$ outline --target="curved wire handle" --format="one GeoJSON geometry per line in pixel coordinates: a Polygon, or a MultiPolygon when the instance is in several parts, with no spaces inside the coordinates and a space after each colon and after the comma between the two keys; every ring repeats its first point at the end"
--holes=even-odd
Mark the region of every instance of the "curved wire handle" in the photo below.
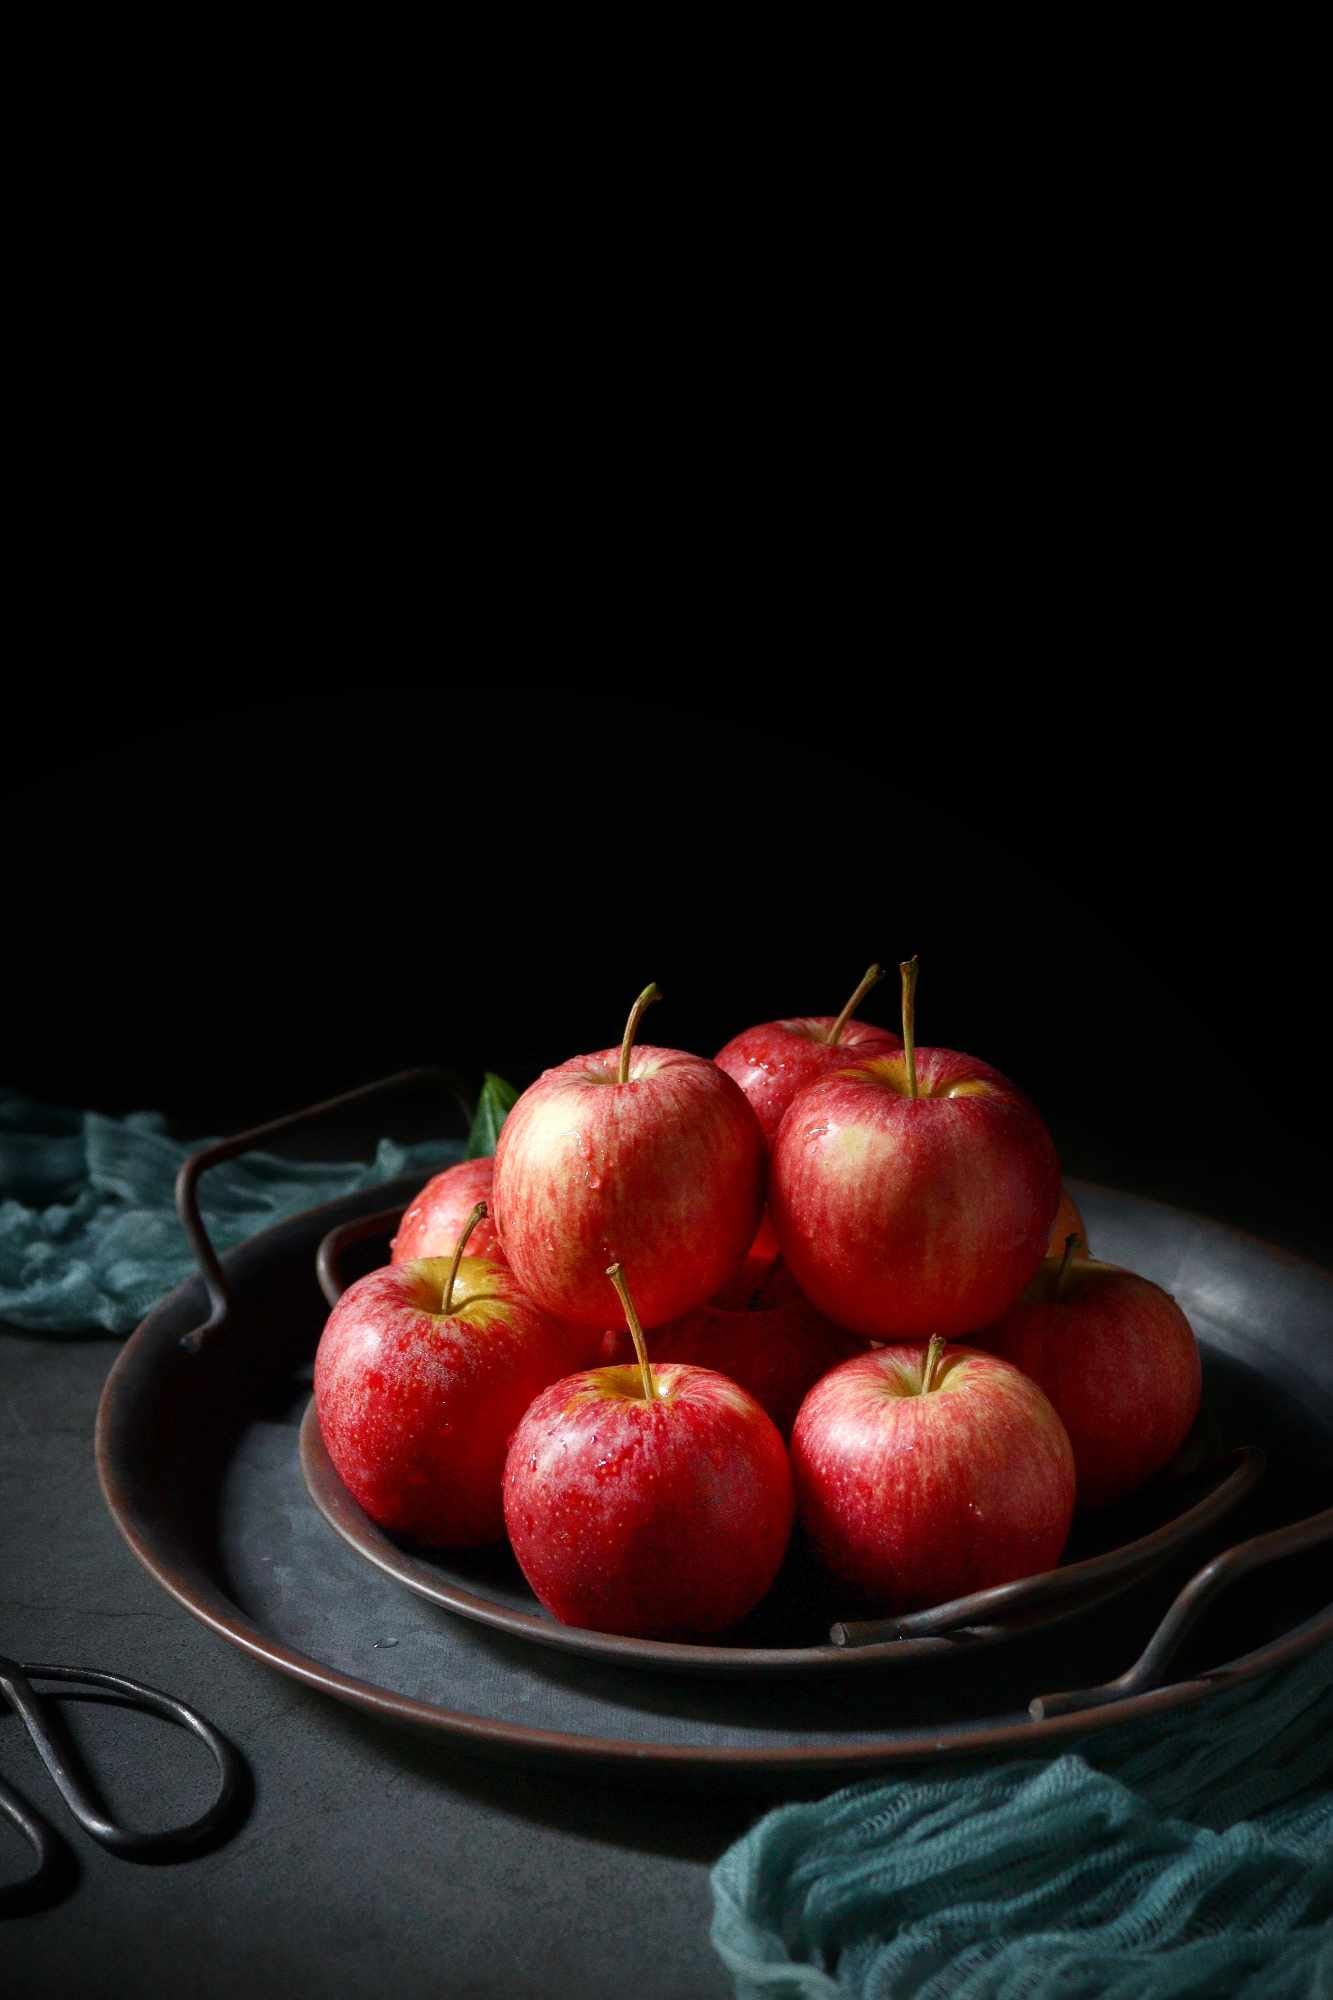
{"type": "MultiPolygon", "coordinates": [[[[1217,1555],[1195,1573],[1172,1602],[1138,1660],[1118,1678],[1098,1686],[1040,1696],[1029,1702],[1029,1713],[1034,1721],[1097,1707],[1155,1688],[1183,1641],[1212,1602],[1244,1574],[1333,1540],[1333,1507],[1273,1531],[1241,1542],[1217,1555]]],[[[1218,1681],[1227,1679],[1230,1668],[1225,1665],[1198,1676],[1199,1680],[1218,1681]]]]}
{"type": "Polygon", "coordinates": [[[181,1165],[176,1182],[177,1212],[201,1271],[210,1302],[208,1320],[182,1337],[180,1346],[194,1352],[224,1325],[232,1304],[231,1288],[201,1216],[198,1197],[198,1182],[207,1169],[320,1118],[406,1088],[445,1085],[453,1095],[465,1120],[470,1117],[470,1108],[455,1073],[433,1065],[397,1073],[265,1123],[192,1154],[181,1165]]]}

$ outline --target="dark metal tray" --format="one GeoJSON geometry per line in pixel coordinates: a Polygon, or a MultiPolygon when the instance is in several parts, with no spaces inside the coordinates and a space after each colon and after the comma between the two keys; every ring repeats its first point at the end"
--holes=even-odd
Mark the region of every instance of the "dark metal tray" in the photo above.
{"type": "MultiPolygon", "coordinates": [[[[1081,1522],[1060,1567],[895,1620],[847,1624],[837,1589],[806,1556],[797,1535],[778,1579],[756,1612],[722,1643],[645,1640],[562,1625],[541,1610],[507,1548],[460,1552],[415,1549],[380,1529],[348,1494],[327,1454],[312,1398],[300,1429],[301,1464],[307,1490],[327,1521],[367,1561],[422,1597],[454,1613],[551,1648],[626,1666],[692,1673],[753,1675],[900,1669],[1025,1637],[1106,1603],[1205,1536],[1253,1492],[1265,1470],[1265,1455],[1249,1446],[1219,1453],[1202,1421],[1172,1467],[1131,1502],[1081,1522]]],[[[323,1240],[318,1259],[321,1284],[331,1304],[340,1295],[342,1254],[352,1244],[385,1262],[400,1213],[396,1209],[340,1227],[323,1240]]]]}
{"type": "MultiPolygon", "coordinates": [[[[161,1302],[127,1345],[106,1382],[97,1428],[98,1466],[109,1508],[141,1561],[194,1615],[265,1663],[354,1704],[498,1755],[709,1778],[746,1774],[797,1785],[937,1754],[1033,1747],[1125,1717],[1203,1700],[1216,1690],[1294,1659],[1333,1634],[1328,1543],[1333,1535],[1333,1283],[1325,1273],[1222,1226],[1106,1189],[1076,1189],[1098,1252],[1166,1283],[1192,1318],[1204,1348],[1207,1399],[1225,1442],[1249,1442],[1268,1453],[1269,1475],[1223,1528],[1216,1522],[1160,1568],[1117,1580],[1115,1605],[1039,1629],[1006,1633],[1007,1644],[979,1652],[964,1629],[931,1635],[928,1653],[886,1675],[686,1677],[644,1661],[633,1674],[609,1658],[571,1656],[409,1595],[331,1532],[303,1488],[296,1438],[325,1307],[314,1278],[315,1251],[330,1229],[416,1191],[407,1181],[292,1218],[217,1262],[203,1243],[207,1288],[192,1280],[161,1302]]],[[[257,1142],[251,1133],[186,1165],[183,1209],[192,1223],[194,1181],[213,1159],[257,1142]]]]}

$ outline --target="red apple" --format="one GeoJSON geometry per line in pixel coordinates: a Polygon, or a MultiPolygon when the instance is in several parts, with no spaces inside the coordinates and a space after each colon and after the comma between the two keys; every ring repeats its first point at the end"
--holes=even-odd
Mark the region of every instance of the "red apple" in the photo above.
{"type": "MultiPolygon", "coordinates": [[[[775,1251],[771,1257],[755,1256],[754,1247],[741,1266],[708,1303],[708,1307],[732,1313],[750,1312],[790,1306],[798,1301],[816,1318],[775,1251]]],[[[633,1357],[633,1342],[627,1327],[623,1325],[603,1332],[599,1337],[587,1365],[607,1365],[623,1363],[633,1357]]],[[[669,1358],[654,1353],[652,1345],[657,1333],[664,1329],[655,1329],[648,1337],[650,1358],[669,1358]]],[[[677,1326],[691,1315],[682,1315],[680,1320],[669,1322],[668,1326],[677,1326]]],[[[864,1344],[856,1341],[855,1352],[864,1344]]]]}
{"type": "MultiPolygon", "coordinates": [[[[646,1335],[648,1357],[655,1363],[684,1363],[716,1371],[734,1381],[754,1397],[785,1437],[807,1392],[823,1375],[850,1356],[864,1351],[863,1342],[822,1318],[800,1295],[781,1267],[750,1269],[751,1289],[738,1297],[735,1282],[713,1301],[646,1335]]],[[[602,1354],[606,1362],[624,1363],[634,1358],[631,1336],[625,1331],[608,1338],[602,1354]]]]}
{"type": "Polygon", "coordinates": [[[933,1331],[951,1337],[988,1325],[1016,1301],[1042,1259],[1060,1196],[1060,1167],[1049,1133],[1030,1101],[998,1071],[970,1056],[943,1049],[915,1049],[912,1013],[915,960],[904,966],[904,1048],[901,1054],[873,1058],[810,1085],[790,1104],[772,1153],[770,1208],[784,1258],[801,1291],[830,1319],[870,1338],[924,1338],[933,1331]]]}
{"type": "Polygon", "coordinates": [[[1074,1506],[1074,1458],[1066,1432],[1050,1402],[1026,1376],[991,1354],[946,1346],[935,1336],[927,1348],[896,1346],[870,1351],[837,1367],[809,1392],[798,1415],[791,1442],[799,1516],[824,1565],[869,1604],[890,1614],[919,1609],[1049,1569],[1058,1561],[1067,1539],[1074,1506]]]}
{"type": "Polygon", "coordinates": [[[579,1057],[545,1073],[516,1101],[499,1135],[494,1182],[505,1254],[523,1290],[550,1312],[595,1330],[605,1327],[606,1264],[632,1255],[643,1323],[657,1326],[706,1301],[739,1267],[758,1226],[763,1194],[764,1142],[757,1121],[736,1083],[710,1061],[679,1051],[633,1044],[640,1016],[658,991],[650,986],[635,1003],[621,1048],[579,1057]]]}
{"type": "MultiPolygon", "coordinates": [[[[790,1468],[782,1438],[758,1404],[733,1382],[710,1370],[675,1364],[650,1365],[632,1301],[622,1293],[638,1359],[631,1365],[586,1371],[555,1384],[538,1397],[515,1431],[504,1474],[504,1518],[516,1557],[539,1601],[562,1623],[632,1636],[669,1638],[712,1634],[736,1624],[768,1590],[786,1550],[793,1510],[790,1468]]],[[[622,1288],[618,1265],[607,1274],[622,1288]]]]}
{"type": "Polygon", "coordinates": [[[459,1162],[434,1175],[414,1198],[405,1211],[391,1246],[391,1262],[400,1263],[423,1257],[450,1257],[460,1234],[478,1201],[487,1203],[489,1216],[474,1229],[469,1242],[469,1254],[496,1262],[505,1262],[501,1249],[492,1196],[494,1161],[492,1156],[459,1162]]]}
{"type": "MultiPolygon", "coordinates": [[[[731,1282],[732,1286],[748,1295],[758,1281],[748,1282],[747,1275],[756,1270],[762,1272],[773,1266],[780,1272],[786,1268],[780,1261],[780,1245],[767,1211],[740,1273],[731,1282]]],[[[1067,1189],[1062,1187],[1059,1207],[1048,1237],[1046,1256],[1059,1256],[1070,1234],[1076,1234],[1087,1247],[1086,1228],[1079,1209],[1067,1189]]],[[[712,1303],[722,1303],[727,1287],[712,1303]]]]}
{"type": "Polygon", "coordinates": [[[775,1230],[766,1208],[754,1239],[747,1254],[747,1261],[758,1259],[767,1264],[771,1264],[777,1261],[780,1255],[780,1248],[775,1230]]]}
{"type": "Polygon", "coordinates": [[[451,1259],[429,1258],[386,1266],[352,1284],[337,1303],[322,1333],[315,1361],[315,1397],[321,1433],[333,1464],[354,1499],[379,1525],[433,1546],[480,1546],[503,1536],[501,1479],[509,1436],[534,1397],[579,1360],[570,1332],[523,1295],[508,1268],[486,1260],[462,1257],[466,1229],[451,1259]]]}
{"type": "Polygon", "coordinates": [[[892,1053],[902,1046],[896,1034],[851,1019],[858,1005],[883,976],[881,968],[872,965],[838,1017],[800,1017],[766,1023],[738,1034],[718,1053],[714,1061],[734,1079],[752,1105],[770,1147],[786,1110],[797,1093],[810,1083],[868,1055],[892,1053]]]}
{"type": "Polygon", "coordinates": [[[979,1340],[1037,1382],[1065,1423],[1074,1450],[1080,1507],[1099,1507],[1134,1491],[1173,1457],[1193,1425],[1202,1396],[1199,1348],[1188,1319],[1169,1293],[1143,1277],[1073,1252],[1072,1241],[1060,1259],[1047,1258],[1019,1303],[979,1340]]]}
{"type": "Polygon", "coordinates": [[[757,1255],[758,1239],[741,1267],[709,1303],[713,1306],[735,1311],[784,1306],[798,1302],[809,1307],[775,1247],[770,1254],[757,1255]]]}

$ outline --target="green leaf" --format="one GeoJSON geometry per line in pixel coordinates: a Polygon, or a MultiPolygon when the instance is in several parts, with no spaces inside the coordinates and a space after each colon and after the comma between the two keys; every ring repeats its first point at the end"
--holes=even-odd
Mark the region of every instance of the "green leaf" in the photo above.
{"type": "Polygon", "coordinates": [[[517,1100],[519,1094],[515,1088],[494,1073],[486,1072],[470,1129],[465,1156],[468,1160],[491,1155],[495,1152],[499,1134],[507,1114],[517,1100]]]}

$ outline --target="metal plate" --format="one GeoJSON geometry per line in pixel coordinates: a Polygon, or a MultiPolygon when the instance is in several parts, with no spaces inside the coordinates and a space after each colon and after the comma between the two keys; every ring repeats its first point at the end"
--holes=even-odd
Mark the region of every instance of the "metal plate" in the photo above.
{"type": "MultiPolygon", "coordinates": [[[[1327,1548],[1296,1555],[1233,1592],[1190,1639],[1181,1680],[1086,1711],[1032,1719],[1032,1698],[1104,1680],[1136,1657],[1207,1543],[1169,1571],[1136,1580],[1112,1608],[979,1654],[949,1640],[916,1671],[806,1679],[703,1679],[567,1656],[445,1613],[380,1576],[329,1530],[307,1498],[298,1464],[297,1432],[324,1307],[312,1275],[316,1245],[333,1225],[414,1190],[403,1183],[296,1217],[226,1257],[232,1309],[199,1345],[186,1340],[206,1313],[205,1289],[196,1281],[172,1294],[146,1320],[111,1370],[98,1419],[98,1466],[111,1512],[142,1561],[193,1614],[267,1664],[355,1704],[501,1755],[704,1777],[757,1776],[797,1786],[933,1755],[1036,1747],[1131,1716],[1204,1699],[1217,1688],[1291,1660],[1333,1633],[1327,1548]]],[[[1098,1253],[1141,1270],[1174,1290],[1202,1338],[1208,1394],[1226,1435],[1268,1448],[1270,1477],[1225,1540],[1293,1520],[1333,1501],[1333,1285],[1324,1273],[1221,1226],[1108,1190],[1077,1189],[1098,1253]]]]}
{"type": "Polygon", "coordinates": [[[415,1552],[375,1526],[346,1491],[325,1449],[312,1397],[301,1426],[299,1455],[307,1490],[327,1521],[364,1559],[423,1598],[451,1612],[544,1646],[625,1666],[677,1672],[746,1675],[900,1669],[1025,1637],[1100,1606],[1203,1537],[1253,1491],[1265,1466],[1261,1453],[1236,1453],[1202,1482],[1170,1480],[1148,1502],[1154,1526],[1130,1540],[1119,1541],[1115,1522],[1104,1516],[1092,1525],[1103,1553],[1074,1549],[1069,1567],[960,1601],[941,1631],[852,1646],[826,1642],[830,1626],[847,1607],[794,1540],[787,1561],[764,1602],[728,1644],[633,1639],[560,1624],[542,1612],[507,1548],[465,1552],[415,1552]],[[1066,1581],[1068,1593],[1029,1604],[1024,1595],[1066,1581]],[[963,1604],[976,1604],[978,1615],[966,1615],[963,1604]]]}

